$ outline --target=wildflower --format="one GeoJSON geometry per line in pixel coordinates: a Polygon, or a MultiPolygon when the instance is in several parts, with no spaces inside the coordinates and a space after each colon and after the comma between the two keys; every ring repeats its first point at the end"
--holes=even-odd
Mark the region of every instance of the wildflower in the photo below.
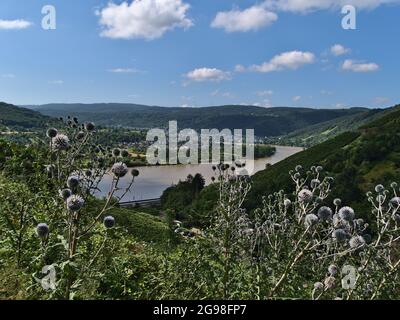
{"type": "Polygon", "coordinates": [[[319,219],[318,218],[315,214],[307,214],[305,218],[305,223],[306,227],[310,227],[316,224],[317,224],[319,219]]]}
{"type": "Polygon", "coordinates": [[[379,184],[375,186],[375,191],[378,193],[380,193],[384,191],[385,189],[383,185],[379,184]]]}
{"type": "Polygon", "coordinates": [[[366,243],[365,239],[361,236],[355,236],[350,239],[349,244],[352,249],[360,248],[364,246],[366,243]]]}
{"type": "Polygon", "coordinates": [[[52,138],[56,137],[58,133],[57,129],[53,128],[49,128],[51,129],[48,129],[46,133],[47,137],[52,138]]]}
{"type": "Polygon", "coordinates": [[[285,199],[284,202],[284,206],[287,208],[291,206],[291,201],[289,199],[285,199]]]}
{"type": "Polygon", "coordinates": [[[354,211],[351,207],[345,206],[346,207],[342,207],[339,211],[338,214],[340,218],[347,221],[351,221],[353,220],[355,215],[354,211]]]}
{"type": "Polygon", "coordinates": [[[72,176],[70,176],[67,180],[67,184],[70,189],[74,189],[78,187],[79,186],[80,178],[78,176],[74,175],[72,176]]]}
{"type": "Polygon", "coordinates": [[[315,188],[319,186],[320,184],[320,180],[316,179],[312,179],[310,184],[311,188],[315,188]]]}
{"type": "Polygon", "coordinates": [[[83,207],[85,202],[83,198],[78,195],[71,195],[67,200],[67,208],[71,211],[78,211],[83,207]]]}
{"type": "Polygon", "coordinates": [[[298,172],[296,172],[294,175],[294,179],[298,180],[299,178],[300,180],[301,174],[298,172]]]}
{"type": "Polygon", "coordinates": [[[69,142],[69,138],[66,135],[62,134],[57,134],[56,136],[52,138],[52,146],[54,150],[59,151],[63,151],[68,150],[69,146],[70,146],[69,142]]]}
{"type": "Polygon", "coordinates": [[[298,195],[298,198],[300,202],[307,203],[311,202],[313,198],[313,194],[310,190],[304,189],[300,191],[298,195]]]}
{"type": "Polygon", "coordinates": [[[336,199],[335,198],[333,202],[335,206],[340,206],[341,204],[341,199],[337,198],[336,199]]]}
{"type": "Polygon", "coordinates": [[[345,241],[347,237],[347,234],[345,230],[341,229],[337,229],[333,231],[332,236],[336,241],[341,242],[345,241]]]}
{"type": "Polygon", "coordinates": [[[324,286],[321,282],[318,282],[314,283],[314,290],[322,290],[324,286]]]}
{"type": "Polygon", "coordinates": [[[124,157],[128,157],[129,156],[129,152],[128,151],[124,149],[125,150],[121,150],[121,156],[124,157]]]}
{"type": "Polygon", "coordinates": [[[392,181],[391,186],[393,189],[397,188],[398,184],[396,182],[393,182],[392,181]]]}
{"type": "Polygon", "coordinates": [[[326,221],[331,219],[332,217],[333,212],[332,211],[329,207],[323,206],[318,211],[318,216],[322,221],[326,221]]]}
{"type": "Polygon", "coordinates": [[[64,199],[65,200],[69,198],[72,194],[72,191],[69,189],[62,189],[64,190],[59,190],[59,193],[60,197],[64,199]]]}
{"type": "Polygon", "coordinates": [[[113,149],[112,153],[114,157],[116,157],[120,156],[121,152],[121,150],[117,148],[116,148],[114,149],[113,149]]]}
{"type": "Polygon", "coordinates": [[[328,271],[331,276],[333,276],[337,274],[338,270],[337,266],[332,264],[333,265],[331,265],[328,267],[328,271]]]}
{"type": "Polygon", "coordinates": [[[103,221],[104,225],[107,229],[113,228],[115,224],[115,220],[114,217],[110,216],[106,216],[108,217],[105,217],[103,221]]]}
{"type": "Polygon", "coordinates": [[[323,171],[323,167],[321,166],[317,166],[316,169],[317,172],[322,172],[323,171]]]}
{"type": "Polygon", "coordinates": [[[395,197],[391,199],[390,202],[393,206],[398,207],[396,206],[400,206],[400,197],[395,197]]]}
{"type": "Polygon", "coordinates": [[[296,169],[294,170],[298,172],[302,170],[302,166],[301,165],[297,165],[295,168],[296,169]]]}
{"type": "Polygon", "coordinates": [[[79,131],[76,136],[76,139],[79,140],[83,140],[85,136],[85,133],[83,131],[79,131]]]}
{"type": "Polygon", "coordinates": [[[328,277],[324,280],[324,284],[327,289],[331,289],[335,287],[335,281],[336,281],[335,277],[331,276],[328,277]]]}
{"type": "Polygon", "coordinates": [[[49,232],[49,228],[47,224],[45,223],[39,223],[36,228],[37,235],[41,238],[46,238],[49,232]]]}
{"type": "Polygon", "coordinates": [[[95,127],[94,123],[92,122],[88,122],[84,124],[84,127],[86,131],[90,132],[94,131],[95,127]]]}
{"type": "Polygon", "coordinates": [[[128,168],[125,163],[121,162],[118,162],[113,165],[111,170],[114,175],[119,178],[121,178],[125,176],[128,171],[128,168]]]}

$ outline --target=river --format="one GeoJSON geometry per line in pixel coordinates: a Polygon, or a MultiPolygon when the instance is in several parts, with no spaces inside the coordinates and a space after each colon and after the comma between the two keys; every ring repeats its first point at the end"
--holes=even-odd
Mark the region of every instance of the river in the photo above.
{"type": "MultiPolygon", "coordinates": [[[[213,175],[212,164],[199,164],[195,165],[173,165],[155,166],[135,167],[141,172],[139,176],[135,178],[135,182],[130,192],[126,194],[122,201],[126,201],[141,200],[159,198],[165,189],[185,179],[190,174],[194,176],[197,173],[202,174],[207,184],[209,184],[213,175]]],[[[276,152],[273,156],[266,158],[258,159],[254,161],[254,169],[253,174],[264,169],[267,164],[274,164],[290,156],[303,150],[303,148],[298,147],[276,146],[276,152]]],[[[102,191],[97,195],[102,197],[107,195],[112,178],[110,175],[106,175],[98,187],[102,191]]],[[[121,180],[119,187],[123,188],[127,186],[131,179],[131,175],[129,174],[121,180]]]]}

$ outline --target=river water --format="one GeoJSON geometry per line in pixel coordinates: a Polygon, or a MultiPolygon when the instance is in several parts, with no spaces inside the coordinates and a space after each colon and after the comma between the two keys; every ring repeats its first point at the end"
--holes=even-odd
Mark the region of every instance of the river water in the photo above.
{"type": "MultiPolygon", "coordinates": [[[[149,199],[159,198],[165,189],[185,179],[190,174],[194,176],[198,172],[205,178],[206,184],[209,184],[213,175],[212,164],[198,164],[196,165],[174,165],[154,166],[136,167],[141,174],[135,178],[135,182],[130,192],[125,195],[122,201],[144,200],[149,199]]],[[[254,161],[254,169],[253,174],[265,168],[267,164],[274,164],[290,156],[303,150],[303,148],[298,147],[276,146],[276,152],[273,156],[266,158],[258,159],[254,161]]],[[[106,174],[99,186],[101,192],[97,195],[102,197],[107,195],[112,177],[106,174]]],[[[130,183],[131,175],[129,174],[121,180],[119,187],[124,188],[130,183]]]]}

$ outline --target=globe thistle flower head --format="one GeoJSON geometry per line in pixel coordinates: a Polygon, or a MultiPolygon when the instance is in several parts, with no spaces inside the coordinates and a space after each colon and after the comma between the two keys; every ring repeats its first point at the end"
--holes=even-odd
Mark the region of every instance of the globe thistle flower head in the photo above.
{"type": "Polygon", "coordinates": [[[326,289],[331,289],[335,287],[335,283],[336,281],[335,277],[331,276],[327,277],[324,281],[324,285],[326,289]]]}
{"type": "Polygon", "coordinates": [[[93,122],[86,122],[84,125],[85,130],[89,132],[91,132],[95,130],[95,126],[93,122]]]}
{"type": "Polygon", "coordinates": [[[49,228],[47,224],[45,223],[39,223],[36,228],[36,232],[39,237],[43,239],[47,237],[49,233],[49,228]]]}
{"type": "Polygon", "coordinates": [[[304,189],[300,191],[298,195],[298,200],[302,203],[308,203],[312,201],[313,197],[313,193],[309,190],[308,189],[304,189]]]}
{"type": "Polygon", "coordinates": [[[108,229],[113,228],[115,224],[115,218],[111,216],[106,216],[103,221],[104,226],[108,229]]]}
{"type": "Polygon", "coordinates": [[[383,185],[381,184],[379,184],[375,186],[375,191],[378,193],[380,193],[384,191],[385,189],[383,185]]]}
{"type": "Polygon", "coordinates": [[[73,211],[78,211],[84,206],[85,202],[83,198],[78,195],[71,195],[66,201],[68,210],[73,211]]]}
{"type": "Polygon", "coordinates": [[[59,194],[62,199],[66,200],[72,195],[72,191],[69,189],[61,189],[63,190],[59,190],[59,194]]]}
{"type": "Polygon", "coordinates": [[[85,133],[83,131],[79,131],[76,136],[76,139],[79,140],[83,140],[85,136],[85,133]]]}
{"type": "Polygon", "coordinates": [[[311,188],[317,188],[320,184],[321,183],[320,180],[316,179],[312,179],[310,184],[311,188]]]}
{"type": "Polygon", "coordinates": [[[122,151],[121,149],[121,156],[125,158],[129,156],[129,152],[127,150],[123,149],[122,151]]]}
{"type": "Polygon", "coordinates": [[[355,215],[354,211],[351,207],[345,206],[346,207],[342,207],[339,211],[338,214],[340,218],[346,221],[352,221],[354,219],[355,215]]]}
{"type": "Polygon", "coordinates": [[[341,242],[345,241],[346,240],[348,235],[346,231],[342,229],[337,229],[332,232],[332,236],[336,241],[341,242]]]}
{"type": "Polygon", "coordinates": [[[395,207],[396,207],[400,206],[400,197],[393,197],[390,201],[391,204],[395,207]]]}
{"type": "Polygon", "coordinates": [[[79,176],[73,175],[69,177],[68,176],[67,182],[67,186],[71,189],[75,189],[79,186],[80,180],[79,176]]]}
{"type": "Polygon", "coordinates": [[[319,219],[323,220],[321,221],[326,221],[331,220],[333,213],[331,209],[328,207],[324,206],[319,209],[317,214],[318,214],[319,219]]]}
{"type": "Polygon", "coordinates": [[[57,134],[56,136],[52,138],[52,146],[55,151],[64,151],[68,150],[70,146],[70,142],[68,137],[66,135],[62,134],[57,134]]]}
{"type": "Polygon", "coordinates": [[[328,267],[328,271],[331,276],[333,276],[337,274],[338,270],[337,266],[333,264],[332,264],[328,267]]]}
{"type": "Polygon", "coordinates": [[[310,227],[315,225],[317,224],[319,220],[317,216],[314,214],[307,214],[305,218],[305,225],[306,227],[310,227]]]}
{"type": "Polygon", "coordinates": [[[114,148],[112,151],[113,156],[116,157],[120,156],[121,152],[121,150],[117,148],[114,148]]]}
{"type": "Polygon", "coordinates": [[[53,138],[57,136],[58,132],[58,130],[54,128],[51,128],[47,130],[46,135],[47,137],[52,139],[53,138]]]}
{"type": "Polygon", "coordinates": [[[364,247],[366,243],[365,239],[361,236],[355,236],[350,239],[349,244],[352,249],[355,249],[364,247]]]}
{"type": "Polygon", "coordinates": [[[315,282],[317,283],[314,283],[314,290],[322,290],[324,287],[323,283],[319,282],[315,282]]]}
{"type": "Polygon", "coordinates": [[[122,178],[123,177],[127,174],[128,170],[128,168],[125,163],[121,162],[118,162],[113,165],[111,170],[114,175],[118,178],[122,178]]]}
{"type": "Polygon", "coordinates": [[[285,199],[284,202],[284,206],[287,208],[291,206],[291,200],[287,199],[285,199]]]}

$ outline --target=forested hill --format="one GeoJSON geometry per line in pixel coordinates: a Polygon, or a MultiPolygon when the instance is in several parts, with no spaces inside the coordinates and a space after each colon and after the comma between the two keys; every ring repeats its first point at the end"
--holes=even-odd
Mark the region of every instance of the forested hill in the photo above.
{"type": "Polygon", "coordinates": [[[55,117],[76,116],[83,121],[90,120],[100,125],[133,127],[142,128],[166,127],[171,120],[177,120],[180,129],[187,128],[199,129],[216,128],[221,130],[225,128],[234,129],[254,129],[257,136],[278,136],[287,134],[305,127],[341,118],[365,113],[368,109],[361,108],[341,109],[318,109],[285,107],[265,108],[253,106],[231,105],[196,108],[171,108],[130,104],[121,104],[112,103],[108,104],[50,104],[30,107],[46,115],[55,117]]]}
{"type": "Polygon", "coordinates": [[[3,130],[7,129],[10,130],[19,130],[30,129],[43,128],[51,119],[50,117],[42,115],[41,113],[25,108],[19,107],[9,104],[0,101],[0,129],[3,130]]]}

